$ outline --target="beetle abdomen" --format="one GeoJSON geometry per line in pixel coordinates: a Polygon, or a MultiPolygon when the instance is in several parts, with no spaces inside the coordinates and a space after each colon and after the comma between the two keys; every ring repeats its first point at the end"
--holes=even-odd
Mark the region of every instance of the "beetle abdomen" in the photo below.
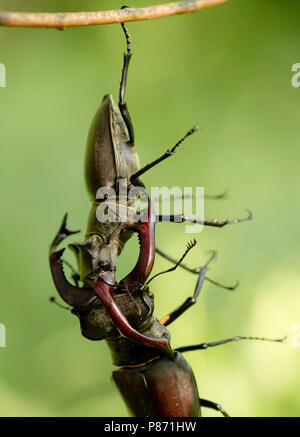
{"type": "Polygon", "coordinates": [[[166,357],[160,358],[142,366],[134,367],[125,367],[113,372],[113,378],[132,416],[139,417],[198,417],[201,415],[198,391],[195,379],[192,370],[190,366],[180,353],[176,352],[173,360],[166,357]]]}
{"type": "Polygon", "coordinates": [[[91,199],[95,199],[97,191],[100,187],[109,187],[116,188],[117,181],[121,179],[127,179],[129,183],[130,176],[139,170],[140,166],[139,159],[134,146],[130,142],[127,128],[119,109],[115,104],[111,95],[105,95],[100,107],[95,115],[89,131],[86,153],[85,170],[85,174],[88,193],[91,199]]]}

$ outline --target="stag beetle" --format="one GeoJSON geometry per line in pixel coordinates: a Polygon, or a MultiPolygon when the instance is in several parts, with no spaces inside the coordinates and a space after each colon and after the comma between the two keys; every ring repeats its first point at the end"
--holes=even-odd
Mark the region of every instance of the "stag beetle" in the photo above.
{"type": "MultiPolygon", "coordinates": [[[[198,279],[194,295],[160,322],[153,315],[153,295],[149,290],[147,280],[152,270],[155,252],[155,225],[157,221],[187,221],[218,227],[251,219],[251,213],[244,219],[222,221],[197,219],[182,215],[164,216],[155,214],[151,199],[147,199],[147,208],[138,216],[135,206],[135,200],[127,194],[133,188],[144,188],[140,176],[157,164],[173,155],[178,146],[199,128],[194,127],[169,150],[156,160],[141,168],[135,147],[133,127],[125,99],[126,81],[131,54],[130,37],[123,23],[127,44],[127,52],[124,57],[119,96],[119,109],[114,102],[112,96],[106,95],[94,118],[89,133],[86,152],[85,171],[87,189],[92,204],[84,243],[70,245],[78,260],[79,277],[75,276],[75,285],[70,284],[64,275],[62,255],[65,249],[58,250],[57,246],[67,237],[76,233],[67,228],[65,215],[61,226],[50,247],[49,260],[54,283],[62,299],[72,307],[72,313],[79,317],[83,336],[92,340],[106,340],[111,351],[114,364],[123,367],[112,375],[132,414],[138,416],[201,416],[200,405],[218,410],[227,415],[220,405],[199,398],[192,370],[180,353],[185,350],[200,349],[250,337],[240,337],[173,350],[170,344],[170,335],[166,327],[196,302],[205,278],[221,286],[206,276],[208,263],[197,272],[198,279]],[[135,233],[139,234],[140,252],[136,265],[130,273],[118,283],[115,278],[117,259],[127,241],[135,233]],[[114,207],[128,212],[126,221],[99,221],[97,211],[99,207],[110,208],[114,207]],[[109,197],[110,190],[116,191],[120,182],[125,180],[125,196],[109,197]],[[162,395],[168,380],[169,388],[166,395],[162,395]],[[79,287],[79,278],[83,285],[79,287]]],[[[196,243],[191,243],[181,258],[170,271],[179,266],[186,268],[181,261],[196,243]]],[[[171,257],[159,251],[164,256],[173,261],[171,257]]]]}
{"type": "MultiPolygon", "coordinates": [[[[115,286],[115,274],[117,259],[127,241],[134,232],[138,233],[141,247],[141,252],[137,265],[127,277],[120,282],[126,287],[129,294],[135,289],[138,284],[145,282],[151,271],[154,261],[155,243],[151,247],[151,255],[148,261],[143,255],[144,245],[148,247],[150,239],[154,240],[154,225],[156,221],[168,221],[176,222],[189,221],[206,225],[221,227],[229,223],[236,223],[250,219],[251,215],[244,219],[220,221],[216,220],[200,220],[182,215],[172,216],[155,215],[151,201],[144,217],[144,222],[136,219],[137,214],[133,207],[134,199],[128,199],[127,193],[134,187],[143,187],[140,176],[159,163],[173,155],[178,146],[189,136],[198,130],[198,126],[194,127],[169,150],[160,157],[140,169],[139,159],[134,144],[134,134],[133,127],[125,99],[126,83],[129,64],[132,55],[130,37],[124,23],[122,27],[126,37],[127,51],[124,55],[122,74],[119,93],[119,108],[115,105],[112,96],[108,95],[104,97],[91,125],[88,137],[85,162],[85,176],[88,193],[92,202],[92,206],[89,215],[85,242],[70,245],[77,258],[80,279],[83,284],[83,288],[69,284],[64,276],[61,259],[63,251],[56,251],[57,246],[63,237],[69,235],[65,223],[65,219],[60,232],[51,244],[50,262],[53,278],[61,297],[71,305],[75,307],[84,307],[97,301],[96,295],[100,296],[100,290],[107,283],[115,286]],[[98,221],[97,209],[104,206],[106,208],[117,206],[118,211],[125,210],[127,214],[125,221],[119,221],[115,215],[115,221],[98,221]],[[116,193],[120,181],[125,181],[125,196],[117,195],[112,199],[108,194],[112,189],[116,193]]],[[[115,292],[109,291],[110,301],[105,301],[103,292],[100,299],[119,329],[123,329],[122,333],[132,339],[139,334],[134,330],[115,300],[113,295],[118,295],[117,287],[115,292]],[[123,321],[126,325],[126,335],[124,330],[123,321]],[[119,327],[117,320],[121,323],[119,327]]],[[[167,341],[163,340],[160,346],[169,351],[169,345],[167,341]]],[[[129,303],[133,299],[129,296],[129,303]]]]}

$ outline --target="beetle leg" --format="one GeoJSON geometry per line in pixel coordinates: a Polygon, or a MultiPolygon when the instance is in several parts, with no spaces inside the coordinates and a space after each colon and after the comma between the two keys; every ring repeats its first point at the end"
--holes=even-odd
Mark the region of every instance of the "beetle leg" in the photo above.
{"type": "MultiPolygon", "coordinates": [[[[119,108],[124,120],[129,133],[130,143],[134,145],[134,131],[133,126],[129,112],[127,106],[125,99],[126,86],[127,80],[128,69],[132,54],[131,49],[131,45],[130,36],[123,22],[121,25],[125,34],[127,45],[127,53],[124,53],[124,59],[123,63],[122,76],[120,85],[119,96],[119,108]]],[[[121,8],[122,9],[125,7],[121,8]]]]}
{"type": "Polygon", "coordinates": [[[206,194],[205,193],[204,198],[216,200],[223,199],[227,199],[228,194],[228,190],[227,189],[225,190],[221,193],[217,195],[212,195],[206,194]]]}
{"type": "Polygon", "coordinates": [[[224,417],[230,417],[230,416],[223,408],[220,404],[214,402],[201,398],[199,398],[200,403],[201,407],[203,407],[213,409],[220,412],[224,417]]]}
{"type": "MultiPolygon", "coordinates": [[[[167,254],[157,247],[155,249],[157,253],[164,257],[166,259],[170,261],[178,267],[180,267],[194,274],[199,274],[199,268],[191,268],[186,265],[179,260],[179,261],[167,254]]],[[[238,279],[235,284],[231,286],[227,286],[220,283],[210,278],[209,278],[206,274],[204,279],[210,282],[219,287],[229,290],[234,290],[238,287],[239,283],[238,279]]]]}
{"type": "Polygon", "coordinates": [[[229,338],[218,341],[207,343],[201,343],[201,344],[176,348],[176,352],[177,351],[181,353],[189,351],[198,350],[203,350],[212,347],[225,344],[231,342],[243,340],[255,340],[259,341],[278,342],[283,342],[286,340],[287,336],[282,337],[284,338],[272,339],[261,337],[252,337],[238,336],[237,336],[229,338]]]}
{"type": "Polygon", "coordinates": [[[155,160],[148,164],[142,168],[137,172],[131,176],[130,181],[134,184],[140,176],[161,162],[173,155],[176,151],[176,150],[186,138],[199,130],[199,129],[198,125],[196,125],[190,129],[171,149],[166,151],[165,153],[155,160]]]}
{"type": "Polygon", "coordinates": [[[173,322],[175,320],[188,309],[193,305],[195,304],[199,295],[204,282],[205,274],[208,269],[208,265],[213,259],[216,255],[216,252],[213,252],[212,255],[207,262],[204,267],[201,267],[200,270],[198,274],[198,278],[195,290],[193,296],[187,298],[184,303],[179,306],[179,307],[163,318],[160,322],[162,325],[166,326],[173,322]]]}
{"type": "MultiPolygon", "coordinates": [[[[204,194],[204,198],[208,199],[212,199],[217,200],[227,198],[228,190],[224,190],[223,192],[217,195],[214,195],[204,194]]],[[[192,199],[199,197],[202,197],[198,195],[193,193],[194,194],[187,194],[177,195],[172,197],[173,200],[192,199]]],[[[154,202],[160,201],[162,202],[166,200],[168,201],[170,200],[169,196],[165,196],[160,197],[156,197],[152,198],[152,201],[156,201],[154,202]]]]}
{"type": "Polygon", "coordinates": [[[157,217],[157,221],[162,222],[174,222],[178,223],[187,222],[198,224],[201,224],[205,226],[222,227],[229,224],[236,224],[242,222],[251,220],[253,216],[251,211],[247,210],[248,214],[245,218],[229,220],[229,219],[221,221],[216,219],[217,220],[207,219],[202,219],[193,217],[189,217],[182,214],[172,215],[158,215],[157,217]]]}

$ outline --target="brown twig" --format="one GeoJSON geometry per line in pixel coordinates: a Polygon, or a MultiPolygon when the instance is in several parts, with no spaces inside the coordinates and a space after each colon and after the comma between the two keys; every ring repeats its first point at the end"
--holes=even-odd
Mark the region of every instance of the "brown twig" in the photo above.
{"type": "Polygon", "coordinates": [[[0,11],[0,26],[21,27],[41,27],[63,29],[70,27],[108,24],[155,19],[180,14],[194,12],[201,9],[223,3],[228,0],[187,0],[140,8],[129,7],[124,9],[107,11],[93,12],[78,12],[56,13],[42,13],[20,12],[10,12],[0,11]]]}

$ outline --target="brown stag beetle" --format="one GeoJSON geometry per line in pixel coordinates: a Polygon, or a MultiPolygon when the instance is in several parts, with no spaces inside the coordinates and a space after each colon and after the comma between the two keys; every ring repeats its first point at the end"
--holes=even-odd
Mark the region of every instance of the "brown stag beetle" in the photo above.
{"type": "MultiPolygon", "coordinates": [[[[83,334],[89,338],[99,339],[105,338],[118,330],[123,336],[146,345],[160,348],[170,354],[170,347],[167,339],[154,340],[137,332],[135,328],[143,322],[153,310],[150,297],[145,297],[145,288],[143,288],[144,297],[138,302],[136,293],[146,281],[152,269],[155,251],[154,232],[155,222],[162,221],[200,223],[204,225],[220,227],[230,223],[237,223],[251,218],[251,214],[245,219],[219,221],[199,219],[182,215],[163,216],[155,214],[151,201],[139,215],[135,206],[136,197],[129,194],[132,190],[137,195],[148,197],[139,178],[143,174],[156,165],[174,154],[178,146],[189,136],[199,129],[195,126],[169,150],[157,159],[141,168],[134,144],[134,135],[132,123],[125,100],[126,83],[129,64],[132,56],[130,38],[126,28],[122,22],[127,44],[127,51],[124,55],[122,74],[119,93],[119,109],[115,104],[111,95],[106,95],[94,118],[89,132],[86,152],[85,169],[86,185],[92,204],[84,243],[70,244],[77,258],[80,275],[75,275],[75,286],[69,283],[65,278],[62,266],[62,250],[57,250],[58,244],[67,236],[74,233],[66,228],[66,215],[61,227],[51,246],[50,253],[50,264],[53,278],[57,289],[61,297],[74,308],[74,313],[79,314],[83,326],[90,326],[86,320],[97,319],[97,330],[83,328],[83,334]],[[115,280],[117,258],[127,241],[134,232],[138,234],[141,250],[137,264],[130,274],[117,285],[115,280]],[[87,315],[85,310],[96,307],[102,306],[87,315]],[[103,330],[99,328],[99,319],[103,320],[103,330]],[[83,288],[78,287],[78,278],[82,282],[83,288]],[[136,314],[132,314],[132,307],[136,309],[136,314]]],[[[169,257],[160,251],[163,256],[169,257]]]]}
{"type": "Polygon", "coordinates": [[[122,23],[128,46],[124,58],[118,108],[110,95],[106,95],[94,118],[89,132],[86,155],[85,170],[87,188],[92,204],[84,243],[70,245],[77,258],[80,275],[74,274],[75,285],[70,284],[64,275],[62,255],[65,249],[58,250],[58,245],[67,237],[76,233],[68,229],[65,216],[61,226],[50,247],[50,264],[53,280],[60,296],[72,309],[72,313],[79,317],[82,334],[90,340],[106,340],[111,351],[114,364],[122,367],[113,373],[113,378],[131,413],[136,416],[179,417],[201,416],[201,406],[215,409],[227,415],[220,405],[199,398],[196,382],[191,368],[180,352],[202,349],[234,341],[253,338],[240,336],[211,343],[203,343],[173,350],[170,345],[170,335],[166,327],[176,319],[196,302],[205,279],[230,290],[236,287],[225,287],[207,277],[206,272],[214,254],[203,268],[195,270],[188,268],[181,262],[196,242],[191,243],[178,262],[155,247],[155,222],[160,221],[181,222],[185,221],[218,227],[251,219],[251,213],[246,219],[220,221],[200,219],[181,215],[156,215],[151,201],[146,192],[147,206],[139,214],[136,207],[136,197],[130,194],[132,190],[138,195],[145,194],[140,176],[160,162],[173,155],[178,146],[189,136],[199,129],[195,126],[169,150],[160,157],[141,169],[134,145],[134,135],[132,123],[125,100],[126,81],[131,54],[130,39],[127,30],[122,23]],[[184,303],[159,322],[153,315],[153,296],[148,287],[149,282],[158,275],[147,281],[153,267],[155,250],[176,265],[164,273],[169,272],[180,266],[198,275],[195,291],[184,303]],[[118,283],[115,278],[117,259],[127,241],[134,233],[138,234],[140,249],[138,260],[132,271],[118,283]],[[114,220],[101,220],[106,213],[108,217],[112,209],[114,220]],[[83,286],[79,287],[79,279],[83,286]]]}

